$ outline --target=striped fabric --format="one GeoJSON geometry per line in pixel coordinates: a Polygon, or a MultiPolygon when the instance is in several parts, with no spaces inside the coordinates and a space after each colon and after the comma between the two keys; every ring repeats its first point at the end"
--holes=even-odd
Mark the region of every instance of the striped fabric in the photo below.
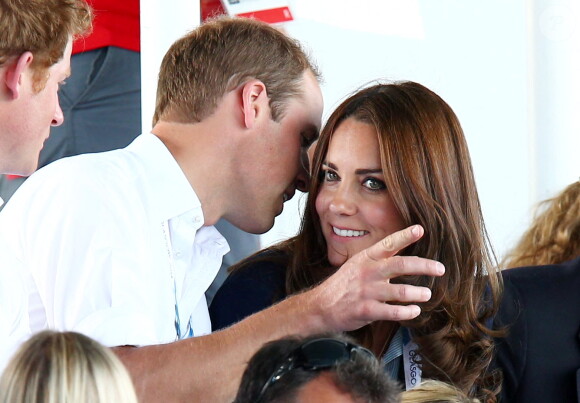
{"type": "Polygon", "coordinates": [[[400,327],[395,334],[386,352],[381,359],[385,372],[389,374],[392,379],[399,380],[400,378],[400,370],[402,366],[403,344],[403,334],[404,328],[400,327]]]}

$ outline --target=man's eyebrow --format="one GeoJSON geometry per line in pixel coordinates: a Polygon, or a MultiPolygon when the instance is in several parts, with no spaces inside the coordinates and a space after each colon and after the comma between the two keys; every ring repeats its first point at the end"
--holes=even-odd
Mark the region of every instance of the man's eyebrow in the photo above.
{"type": "Polygon", "coordinates": [[[315,126],[310,126],[301,132],[303,133],[303,134],[308,136],[309,140],[314,141],[318,139],[320,134],[319,131],[319,129],[315,126]]]}
{"type": "Polygon", "coordinates": [[[320,131],[317,127],[313,127],[312,130],[314,133],[313,138],[314,140],[318,140],[320,136],[320,131]]]}

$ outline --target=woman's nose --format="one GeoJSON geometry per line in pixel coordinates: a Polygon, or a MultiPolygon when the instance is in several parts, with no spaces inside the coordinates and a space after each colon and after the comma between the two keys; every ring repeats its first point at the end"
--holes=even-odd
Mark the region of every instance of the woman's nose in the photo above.
{"type": "Polygon", "coordinates": [[[344,215],[351,215],[355,214],[357,210],[357,206],[352,194],[345,186],[341,186],[332,196],[329,207],[330,211],[335,214],[344,215]]]}

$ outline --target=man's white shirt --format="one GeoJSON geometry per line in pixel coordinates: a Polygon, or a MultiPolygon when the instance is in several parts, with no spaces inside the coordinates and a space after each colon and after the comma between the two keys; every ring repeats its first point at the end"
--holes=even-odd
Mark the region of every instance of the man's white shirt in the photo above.
{"type": "Polygon", "coordinates": [[[88,154],[62,159],[38,171],[25,182],[0,214],[0,248],[2,255],[1,282],[16,272],[24,278],[30,293],[20,320],[32,333],[46,328],[81,332],[108,346],[161,344],[176,340],[177,334],[186,335],[190,327],[195,337],[212,332],[204,293],[213,280],[220,266],[223,255],[230,250],[227,242],[214,227],[205,227],[201,203],[176,161],[161,141],[152,134],[143,134],[125,149],[95,154],[88,154]]]}
{"type": "MultiPolygon", "coordinates": [[[[27,313],[28,303],[26,288],[20,272],[11,268],[19,266],[19,262],[13,260],[12,254],[5,250],[4,245],[0,244],[0,351],[0,373],[3,369],[5,364],[18,346],[22,342],[27,338],[30,332],[27,313]]],[[[0,197],[0,207],[4,203],[0,197]]]]}

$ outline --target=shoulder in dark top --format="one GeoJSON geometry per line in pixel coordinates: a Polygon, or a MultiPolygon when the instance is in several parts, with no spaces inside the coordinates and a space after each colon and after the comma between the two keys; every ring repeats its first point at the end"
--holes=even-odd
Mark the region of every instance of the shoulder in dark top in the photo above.
{"type": "Polygon", "coordinates": [[[503,272],[505,289],[498,315],[495,321],[496,328],[507,326],[507,336],[496,340],[496,350],[495,365],[503,370],[502,402],[580,402],[580,258],[557,265],[540,266],[512,269],[503,272]]]}
{"type": "Polygon", "coordinates": [[[214,331],[227,327],[241,320],[250,315],[265,309],[286,297],[285,286],[285,276],[288,259],[282,252],[274,251],[265,251],[247,259],[243,267],[231,273],[217,292],[209,309],[212,326],[214,331]]]}

